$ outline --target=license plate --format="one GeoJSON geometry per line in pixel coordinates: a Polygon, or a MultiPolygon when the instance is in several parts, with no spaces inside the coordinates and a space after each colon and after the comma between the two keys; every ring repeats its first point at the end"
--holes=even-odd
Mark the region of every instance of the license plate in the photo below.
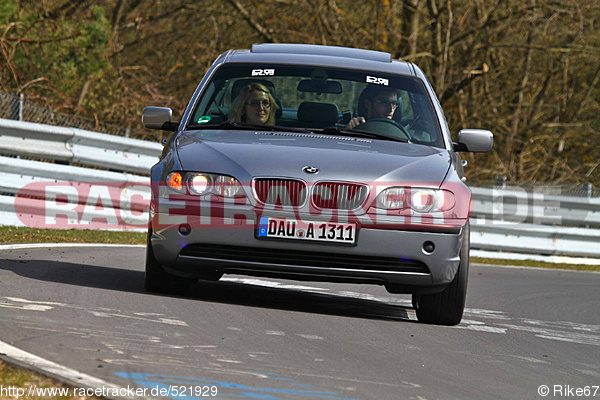
{"type": "Polygon", "coordinates": [[[318,241],[334,243],[355,244],[357,231],[356,224],[349,223],[347,224],[337,223],[309,222],[293,219],[266,217],[261,217],[259,223],[257,236],[260,238],[270,238],[289,239],[311,241],[318,241]]]}

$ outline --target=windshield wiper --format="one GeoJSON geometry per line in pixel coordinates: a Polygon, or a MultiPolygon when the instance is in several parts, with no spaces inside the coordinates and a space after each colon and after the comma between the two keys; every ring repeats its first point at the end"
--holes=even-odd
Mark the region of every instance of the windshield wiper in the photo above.
{"type": "Polygon", "coordinates": [[[336,134],[356,137],[369,138],[401,142],[406,143],[412,143],[411,141],[405,138],[395,137],[387,135],[369,131],[336,127],[328,127],[323,129],[313,129],[313,131],[318,133],[336,135],[336,134]]]}
{"type": "Polygon", "coordinates": [[[217,129],[240,130],[250,130],[276,132],[314,133],[330,135],[340,135],[356,137],[394,141],[406,143],[411,143],[409,139],[390,136],[374,132],[336,127],[329,127],[322,129],[291,127],[276,125],[241,123],[231,122],[227,121],[219,124],[192,124],[188,125],[188,129],[217,129]]]}
{"type": "Polygon", "coordinates": [[[308,133],[307,129],[302,128],[288,127],[275,125],[244,123],[228,122],[224,122],[220,124],[192,124],[188,125],[188,129],[218,129],[241,130],[273,131],[293,132],[304,133],[308,133]]]}

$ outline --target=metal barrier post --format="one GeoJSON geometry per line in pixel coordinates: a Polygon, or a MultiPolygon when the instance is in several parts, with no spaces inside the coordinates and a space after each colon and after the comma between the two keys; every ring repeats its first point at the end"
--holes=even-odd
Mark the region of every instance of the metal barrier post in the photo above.
{"type": "Polygon", "coordinates": [[[23,93],[19,93],[19,100],[18,115],[18,119],[19,121],[23,121],[23,117],[24,99],[24,95],[23,93]]]}

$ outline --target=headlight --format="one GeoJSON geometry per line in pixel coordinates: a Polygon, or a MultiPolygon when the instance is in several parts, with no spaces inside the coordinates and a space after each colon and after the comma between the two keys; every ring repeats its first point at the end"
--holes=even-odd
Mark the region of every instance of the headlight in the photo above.
{"type": "Polygon", "coordinates": [[[437,195],[436,190],[428,189],[413,189],[411,192],[411,207],[414,211],[422,213],[426,213],[430,212],[435,209],[437,201],[437,195]]]}
{"type": "Polygon", "coordinates": [[[400,209],[405,208],[405,197],[406,199],[405,189],[401,187],[391,188],[387,189],[380,193],[377,199],[377,208],[388,209],[400,209]]]}
{"type": "Polygon", "coordinates": [[[426,188],[402,187],[392,187],[381,192],[378,196],[376,202],[376,207],[384,209],[398,209],[411,208],[414,212],[427,213],[443,211],[447,211],[453,208],[455,204],[455,199],[452,192],[445,190],[426,188]]]}
{"type": "Polygon", "coordinates": [[[233,197],[244,194],[241,184],[234,178],[230,176],[215,174],[191,172],[172,172],[167,176],[166,181],[168,187],[176,192],[180,193],[203,196],[211,194],[226,197],[233,197]]]}
{"type": "Polygon", "coordinates": [[[200,195],[206,194],[210,190],[209,182],[210,184],[209,178],[205,175],[198,175],[194,174],[188,178],[188,185],[190,193],[200,195]]]}
{"type": "Polygon", "coordinates": [[[219,188],[220,195],[226,197],[233,197],[241,193],[241,186],[235,178],[228,176],[221,175],[217,177],[215,182],[217,187],[219,188]]]}
{"type": "Polygon", "coordinates": [[[203,195],[212,194],[225,197],[234,197],[243,193],[241,184],[234,178],[230,176],[216,174],[194,173],[188,172],[186,175],[186,180],[190,194],[199,195],[203,195]]]}

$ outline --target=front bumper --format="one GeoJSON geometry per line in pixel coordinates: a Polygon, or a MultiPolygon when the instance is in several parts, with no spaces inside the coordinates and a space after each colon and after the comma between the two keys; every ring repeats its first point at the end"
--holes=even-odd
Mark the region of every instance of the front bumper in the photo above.
{"type": "Polygon", "coordinates": [[[384,228],[362,225],[356,245],[351,246],[293,240],[260,240],[256,238],[257,220],[251,216],[212,217],[209,225],[199,220],[190,222],[189,217],[184,221],[193,227],[189,232],[180,233],[181,220],[173,220],[170,215],[157,212],[153,217],[151,242],[155,257],[169,273],[185,277],[200,278],[225,274],[239,274],[280,277],[289,279],[365,283],[384,285],[391,291],[402,292],[417,292],[429,289],[439,290],[454,279],[460,260],[460,251],[465,229],[433,229],[429,231],[420,226],[419,230],[384,228]],[[428,253],[423,249],[426,242],[434,243],[435,250],[428,253]]]}

